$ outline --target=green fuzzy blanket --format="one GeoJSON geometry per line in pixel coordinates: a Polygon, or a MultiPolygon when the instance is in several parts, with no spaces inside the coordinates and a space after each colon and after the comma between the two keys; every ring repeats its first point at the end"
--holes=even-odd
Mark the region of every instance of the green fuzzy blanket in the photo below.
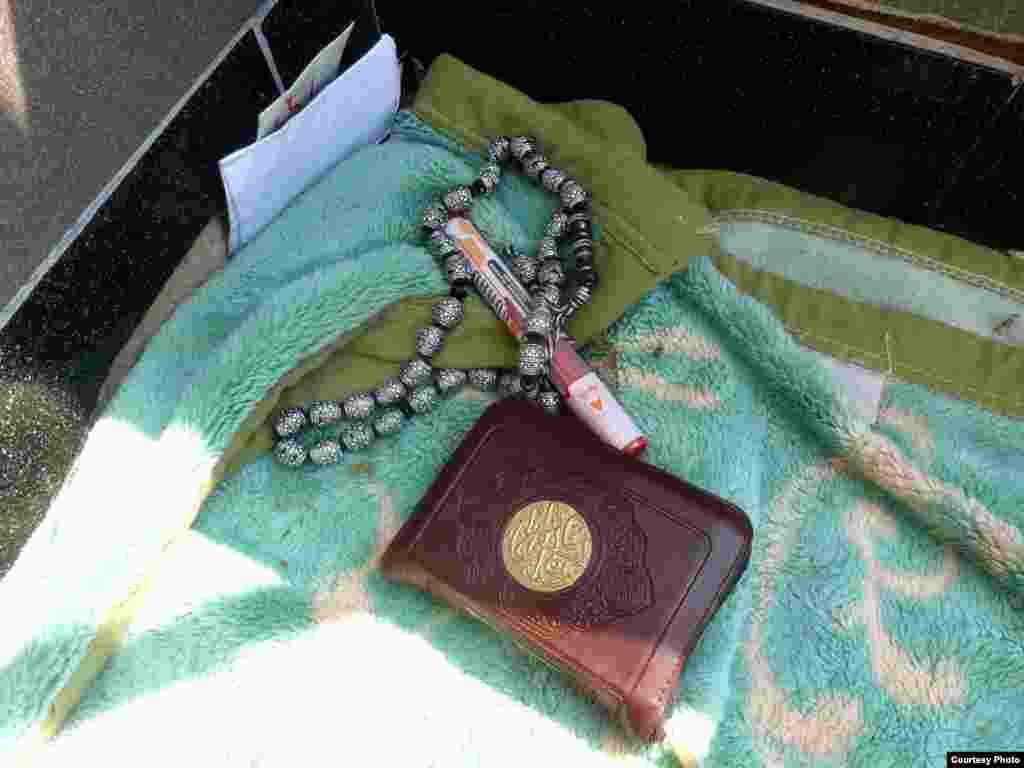
{"type": "MultiPolygon", "coordinates": [[[[325,176],[198,290],[163,327],[92,431],[74,474],[0,588],[0,751],[12,755],[50,734],[47,747],[29,752],[37,765],[401,766],[602,765],[941,765],[948,749],[1020,749],[1024,702],[1024,426],[1007,412],[1020,405],[1010,392],[1001,413],[899,377],[898,337],[884,366],[851,366],[810,343],[814,327],[783,322],[790,309],[739,290],[754,263],[808,301],[823,290],[824,270],[801,276],[761,246],[774,241],[782,253],[814,253],[823,264],[863,260],[867,266],[834,291],[838,313],[887,252],[854,237],[832,238],[784,219],[723,217],[712,223],[721,251],[685,253],[681,266],[617,310],[608,330],[591,314],[588,353],[651,441],[645,460],[739,504],[755,524],[752,564],[687,661],[663,745],[630,745],[598,707],[505,638],[418,592],[383,580],[375,566],[383,550],[492,396],[466,391],[367,452],[332,468],[282,469],[258,447],[269,394],[298,369],[363,340],[360,355],[347,359],[354,386],[363,386],[406,353],[365,342],[401,301],[443,292],[443,277],[416,239],[418,211],[446,185],[471,178],[480,156],[410,113],[401,113],[390,142],[360,152],[325,176]],[[253,434],[247,450],[236,450],[242,432],[253,434]]],[[[552,202],[542,191],[514,178],[473,214],[485,236],[526,246],[538,239],[552,202]]],[[[461,361],[465,366],[501,363],[484,358],[467,339],[461,361]]],[[[956,282],[952,276],[903,260],[899,268],[956,282]]],[[[975,335],[1020,363],[1018,347],[975,335]]],[[[1005,273],[1000,301],[1021,300],[1005,273]]],[[[983,288],[944,284],[954,298],[983,288]]]]}

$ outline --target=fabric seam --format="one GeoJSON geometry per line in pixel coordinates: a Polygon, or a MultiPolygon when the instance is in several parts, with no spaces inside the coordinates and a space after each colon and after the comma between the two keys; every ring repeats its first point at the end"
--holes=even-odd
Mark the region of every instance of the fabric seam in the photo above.
{"type": "Polygon", "coordinates": [[[1005,284],[990,277],[947,264],[902,247],[860,235],[834,225],[810,221],[786,214],[760,209],[731,209],[714,213],[716,223],[755,222],[779,225],[793,230],[805,232],[827,239],[854,244],[878,255],[902,261],[916,267],[947,276],[964,284],[990,292],[1017,303],[1024,304],[1024,291],[1005,284]]]}
{"type": "Polygon", "coordinates": [[[1014,406],[1024,406],[1024,399],[1015,399],[1010,396],[1001,394],[995,394],[952,379],[946,379],[932,371],[900,363],[889,356],[888,362],[885,355],[878,354],[844,342],[839,341],[823,334],[807,331],[791,325],[784,325],[785,329],[794,335],[802,338],[819,339],[837,347],[854,351],[867,358],[886,363],[896,367],[889,372],[898,378],[898,374],[895,368],[901,368],[912,373],[919,374],[921,378],[934,382],[951,385],[957,391],[965,391],[975,393],[990,401],[1001,402],[1014,406]]]}

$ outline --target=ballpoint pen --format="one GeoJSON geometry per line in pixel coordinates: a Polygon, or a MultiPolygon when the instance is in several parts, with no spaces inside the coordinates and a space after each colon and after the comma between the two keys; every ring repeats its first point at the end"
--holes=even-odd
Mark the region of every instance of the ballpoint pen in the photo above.
{"type": "MultiPolygon", "coordinates": [[[[549,377],[570,409],[607,443],[630,456],[639,456],[649,443],[629,415],[592,368],[576,353],[574,341],[560,327],[549,341],[549,377]]],[[[497,255],[472,223],[467,218],[455,217],[446,224],[446,231],[466,258],[473,271],[474,283],[482,296],[518,340],[524,335],[524,323],[532,298],[516,277],[497,255]]]]}

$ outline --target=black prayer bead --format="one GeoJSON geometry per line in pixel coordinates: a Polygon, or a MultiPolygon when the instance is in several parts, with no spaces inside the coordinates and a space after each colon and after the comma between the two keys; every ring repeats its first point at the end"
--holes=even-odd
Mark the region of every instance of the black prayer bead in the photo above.
{"type": "Polygon", "coordinates": [[[478,179],[472,183],[471,188],[474,197],[481,197],[485,195],[487,191],[487,187],[484,185],[483,181],[478,179]]]}
{"type": "Polygon", "coordinates": [[[574,234],[570,242],[570,247],[574,252],[586,248],[591,248],[593,244],[593,240],[589,236],[580,234],[574,234]]]}
{"type": "Polygon", "coordinates": [[[545,344],[545,339],[541,334],[537,333],[527,333],[524,337],[524,343],[531,343],[543,345],[545,344]]]}
{"type": "Polygon", "coordinates": [[[534,398],[540,393],[540,376],[531,376],[521,375],[520,380],[522,394],[528,398],[534,398]]]}
{"type": "Polygon", "coordinates": [[[520,165],[524,168],[526,168],[532,159],[538,155],[538,153],[536,150],[532,150],[526,153],[520,160],[520,165]]]}
{"type": "Polygon", "coordinates": [[[412,418],[416,416],[416,412],[409,403],[407,398],[402,398],[395,403],[399,410],[408,418],[412,418]]]}
{"type": "Polygon", "coordinates": [[[597,272],[591,267],[584,267],[577,270],[576,275],[579,283],[587,286],[592,290],[597,287],[599,280],[597,272]]]}
{"type": "Polygon", "coordinates": [[[464,301],[467,297],[469,293],[469,284],[458,281],[459,282],[452,283],[450,287],[450,296],[459,300],[460,301],[464,301]]]}
{"type": "Polygon", "coordinates": [[[577,268],[588,267],[593,267],[594,261],[594,253],[592,249],[588,248],[581,248],[575,252],[576,261],[575,262],[577,268]]]}
{"type": "Polygon", "coordinates": [[[582,237],[591,238],[591,225],[589,221],[585,219],[578,219],[569,223],[566,231],[566,235],[574,239],[578,237],[582,237]]]}

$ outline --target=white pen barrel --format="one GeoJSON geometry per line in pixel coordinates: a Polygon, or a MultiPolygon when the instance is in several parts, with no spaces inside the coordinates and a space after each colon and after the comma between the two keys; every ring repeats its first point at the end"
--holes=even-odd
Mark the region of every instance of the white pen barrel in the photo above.
{"type": "MultiPolygon", "coordinates": [[[[592,369],[580,358],[568,338],[562,338],[556,344],[550,364],[550,377],[571,410],[608,444],[632,456],[637,456],[647,448],[647,440],[628,414],[592,369]]],[[[474,273],[475,284],[484,298],[517,339],[521,339],[524,333],[524,323],[531,301],[529,294],[468,219],[457,217],[447,222],[446,231],[469,263],[474,273]]]]}

